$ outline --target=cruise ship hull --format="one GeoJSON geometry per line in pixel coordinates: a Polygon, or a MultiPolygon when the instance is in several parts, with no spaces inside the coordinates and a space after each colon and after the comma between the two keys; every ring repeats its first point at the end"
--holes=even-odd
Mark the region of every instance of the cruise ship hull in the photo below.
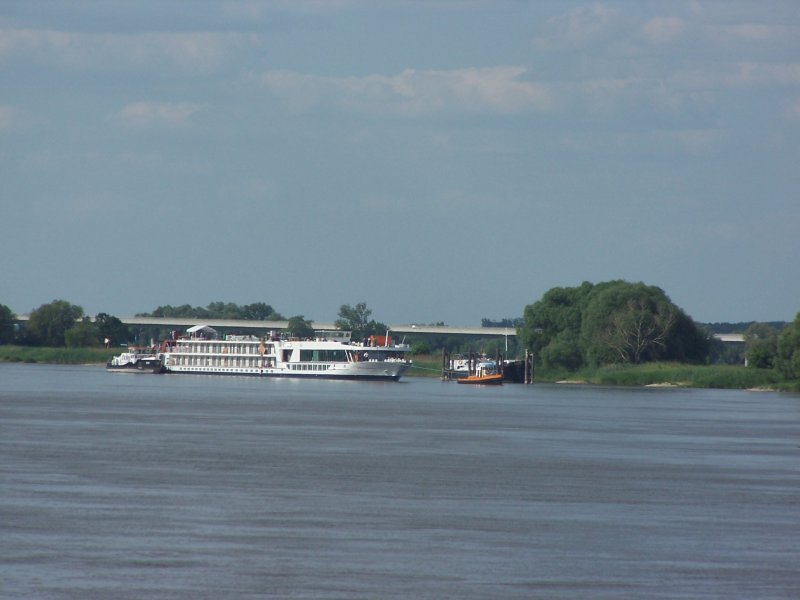
{"type": "Polygon", "coordinates": [[[227,368],[198,366],[166,367],[164,372],[174,374],[195,374],[262,377],[315,379],[368,380],[398,381],[406,371],[409,366],[405,364],[389,365],[378,364],[374,367],[359,365],[355,368],[348,364],[338,368],[333,367],[323,371],[307,371],[278,368],[227,368]]]}
{"type": "Polygon", "coordinates": [[[161,356],[166,373],[295,378],[312,379],[399,380],[411,364],[406,358],[410,349],[405,345],[384,345],[380,346],[346,343],[332,338],[339,332],[322,332],[316,339],[303,339],[231,335],[220,338],[211,327],[204,326],[190,332],[192,336],[166,341],[162,346],[161,356]]]}

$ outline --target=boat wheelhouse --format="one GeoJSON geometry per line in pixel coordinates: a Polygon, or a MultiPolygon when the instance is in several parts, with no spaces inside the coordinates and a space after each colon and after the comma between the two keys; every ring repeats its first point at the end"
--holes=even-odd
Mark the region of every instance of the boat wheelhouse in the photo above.
{"type": "Polygon", "coordinates": [[[503,375],[499,371],[497,367],[497,363],[493,361],[483,361],[476,364],[473,371],[465,377],[457,379],[457,383],[462,384],[497,385],[503,384],[503,375]]]}
{"type": "Polygon", "coordinates": [[[271,336],[233,335],[219,336],[213,328],[202,324],[188,329],[187,336],[164,342],[161,349],[164,368],[168,373],[183,373],[344,379],[374,379],[398,380],[411,364],[406,357],[411,348],[406,344],[395,344],[387,337],[385,345],[377,346],[352,343],[349,332],[335,331],[317,331],[314,339],[302,339],[271,336]]]}

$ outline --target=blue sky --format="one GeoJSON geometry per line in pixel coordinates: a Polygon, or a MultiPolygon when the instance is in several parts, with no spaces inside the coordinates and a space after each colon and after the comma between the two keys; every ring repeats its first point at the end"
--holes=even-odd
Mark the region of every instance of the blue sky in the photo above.
{"type": "Polygon", "coordinates": [[[365,301],[383,322],[478,325],[481,318],[515,317],[551,287],[619,279],[655,284],[698,321],[792,320],[800,306],[800,2],[677,1],[531,2],[520,0],[447,0],[103,1],[39,2],[7,0],[0,5],[0,302],[21,314],[57,298],[81,305],[88,314],[132,315],[160,305],[267,302],[285,315],[333,321],[340,305],[365,301]]]}

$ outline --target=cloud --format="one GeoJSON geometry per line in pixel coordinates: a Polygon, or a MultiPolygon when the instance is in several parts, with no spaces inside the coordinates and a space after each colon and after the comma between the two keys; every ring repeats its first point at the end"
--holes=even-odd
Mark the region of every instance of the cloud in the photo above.
{"type": "Polygon", "coordinates": [[[272,71],[262,74],[261,81],[267,89],[297,111],[301,111],[322,106],[340,110],[379,115],[414,117],[444,114],[487,114],[502,115],[546,111],[553,108],[554,102],[545,86],[526,80],[527,69],[517,66],[493,67],[437,71],[408,69],[395,76],[371,75],[363,77],[327,77],[283,71],[272,71]]]}
{"type": "Polygon", "coordinates": [[[719,42],[733,41],[782,43],[787,42],[792,43],[800,37],[800,27],[779,24],[749,23],[741,23],[732,25],[707,25],[704,29],[705,34],[710,38],[719,42]]]}
{"type": "Polygon", "coordinates": [[[580,6],[570,10],[564,14],[552,17],[546,21],[540,34],[536,36],[534,43],[539,49],[554,50],[577,49],[585,48],[599,42],[609,40],[613,33],[619,26],[621,18],[620,11],[602,4],[595,4],[587,6],[580,6]]]}
{"type": "Polygon", "coordinates": [[[682,19],[674,17],[656,17],[646,21],[642,28],[644,37],[650,43],[658,44],[669,43],[680,37],[686,29],[686,24],[682,19]]]}
{"type": "Polygon", "coordinates": [[[78,70],[113,69],[171,71],[177,70],[191,73],[215,71],[237,56],[258,45],[259,41],[256,35],[239,33],[190,32],[115,34],[26,29],[0,29],[0,63],[32,62],[38,66],[78,70]]]}
{"type": "Polygon", "coordinates": [[[795,86],[800,84],[800,63],[773,63],[750,61],[733,63],[699,64],[693,67],[676,71],[671,78],[672,85],[685,89],[707,89],[752,86],[795,86]]]}
{"type": "Polygon", "coordinates": [[[355,0],[271,0],[267,2],[260,0],[247,0],[235,2],[228,1],[220,3],[217,7],[220,15],[233,20],[266,21],[277,13],[323,15],[348,9],[357,8],[360,3],[355,0]]]}
{"type": "Polygon", "coordinates": [[[158,125],[176,126],[185,123],[191,116],[204,108],[202,104],[186,103],[173,103],[141,101],[128,104],[112,117],[116,120],[137,126],[158,125]]]}
{"type": "Polygon", "coordinates": [[[702,155],[714,151],[726,138],[726,132],[719,129],[699,129],[677,128],[670,130],[644,130],[636,132],[625,131],[587,132],[565,132],[556,138],[554,148],[570,153],[585,154],[616,154],[625,155],[632,154],[639,155],[656,152],[676,152],[689,155],[702,155]]]}
{"type": "Polygon", "coordinates": [[[800,63],[790,64],[776,64],[752,62],[740,62],[737,66],[737,71],[726,78],[727,82],[733,85],[796,85],[800,84],[800,63]]]}

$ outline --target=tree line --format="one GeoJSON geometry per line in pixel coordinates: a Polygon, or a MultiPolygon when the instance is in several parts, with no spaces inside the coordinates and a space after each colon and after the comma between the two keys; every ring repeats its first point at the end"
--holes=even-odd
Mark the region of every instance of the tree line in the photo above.
{"type": "MultiPolygon", "coordinates": [[[[722,353],[721,343],[714,339],[710,329],[695,322],[659,287],[618,280],[594,284],[586,282],[576,287],[555,287],[546,292],[540,300],[525,307],[522,324],[517,331],[521,344],[533,354],[537,364],[542,367],[569,371],[612,364],[634,364],[657,361],[669,361],[700,364],[711,362],[722,353]]],[[[745,333],[745,353],[748,365],[757,368],[775,368],[787,379],[800,378],[800,312],[794,320],[780,330],[767,323],[751,324],[745,333]]]]}
{"type": "Polygon", "coordinates": [[[55,300],[32,311],[27,322],[23,325],[17,325],[14,313],[6,306],[0,304],[0,344],[16,343],[20,345],[58,347],[90,347],[100,345],[105,339],[126,342],[132,337],[129,328],[117,317],[101,312],[92,319],[86,315],[81,307],[62,300],[55,300]]]}
{"type": "MultiPolygon", "coordinates": [[[[86,315],[82,307],[63,300],[54,300],[31,311],[28,321],[22,325],[17,325],[15,316],[8,306],[0,304],[0,344],[16,343],[22,345],[58,347],[84,347],[118,345],[134,342],[151,337],[156,339],[164,337],[168,333],[157,327],[144,327],[135,332],[118,318],[106,313],[99,313],[93,319],[86,315]]],[[[287,321],[286,331],[296,337],[312,337],[314,333],[313,323],[302,315],[285,318],[270,305],[263,302],[258,302],[241,306],[234,303],[212,302],[205,307],[193,306],[188,304],[177,306],[166,305],[158,307],[151,312],[139,313],[137,317],[151,317],[234,320],[287,321]]],[[[373,335],[384,335],[388,328],[385,324],[371,319],[372,312],[364,302],[353,305],[341,304],[335,324],[337,328],[350,331],[355,339],[367,338],[373,335]]]]}
{"type": "Polygon", "coordinates": [[[270,305],[263,302],[258,302],[240,306],[234,303],[218,302],[211,302],[205,307],[194,307],[188,304],[177,306],[166,305],[158,307],[149,313],[138,313],[136,317],[190,318],[195,319],[219,319],[242,320],[264,320],[281,321],[286,319],[270,305]]]}
{"type": "MultiPolygon", "coordinates": [[[[727,348],[712,337],[711,330],[721,324],[706,326],[696,323],[657,286],[618,280],[594,284],[587,282],[575,287],[556,287],[549,290],[537,301],[525,307],[521,319],[482,320],[483,326],[516,326],[517,338],[486,340],[443,335],[414,335],[407,339],[416,353],[475,351],[513,356],[525,350],[531,352],[537,365],[544,368],[574,371],[582,368],[614,364],[633,364],[655,361],[706,363],[724,361],[727,348]]],[[[115,316],[103,312],[90,319],[80,307],[61,299],[33,309],[25,325],[15,324],[16,317],[7,306],[0,304],[0,343],[59,347],[116,346],[149,338],[160,339],[169,333],[153,328],[133,331],[115,316]]],[[[745,359],[751,368],[774,369],[788,379],[800,378],[800,316],[799,312],[794,321],[781,327],[781,323],[751,323],[745,332],[745,359]]],[[[240,306],[234,303],[212,302],[205,307],[163,305],[137,316],[175,318],[253,320],[287,320],[287,331],[300,338],[314,335],[313,323],[300,314],[286,319],[269,304],[260,302],[240,306]]],[[[363,301],[354,305],[341,304],[335,326],[352,332],[355,340],[386,333],[387,325],[372,318],[372,311],[363,301]]]]}

